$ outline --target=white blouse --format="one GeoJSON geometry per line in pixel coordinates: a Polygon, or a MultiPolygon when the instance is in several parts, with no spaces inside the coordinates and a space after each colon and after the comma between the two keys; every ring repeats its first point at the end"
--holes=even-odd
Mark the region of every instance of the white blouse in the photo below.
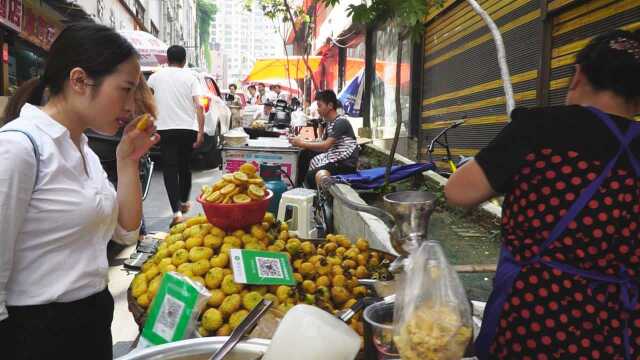
{"type": "Polygon", "coordinates": [[[34,305],[56,302],[68,302],[78,300],[103,290],[107,284],[108,264],[106,250],[108,241],[113,238],[116,242],[129,245],[137,241],[140,229],[128,232],[118,225],[118,207],[115,191],[100,163],[99,158],[88,146],[86,136],[82,135],[81,146],[82,156],[72,141],[68,130],[37,107],[27,104],[21,110],[20,117],[1,129],[20,129],[29,133],[34,139],[40,152],[38,180],[34,191],[36,163],[32,144],[25,135],[17,132],[0,132],[0,321],[8,316],[5,306],[34,305]]]}

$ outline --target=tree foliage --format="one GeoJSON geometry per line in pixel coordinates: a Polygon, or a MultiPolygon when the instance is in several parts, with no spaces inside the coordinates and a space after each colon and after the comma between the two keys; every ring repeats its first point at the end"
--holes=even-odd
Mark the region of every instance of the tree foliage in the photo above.
{"type": "Polygon", "coordinates": [[[202,49],[203,48],[207,69],[211,70],[212,66],[212,62],[209,43],[210,39],[210,27],[218,10],[216,5],[210,0],[197,0],[197,10],[196,8],[198,23],[198,30],[202,49]]]}

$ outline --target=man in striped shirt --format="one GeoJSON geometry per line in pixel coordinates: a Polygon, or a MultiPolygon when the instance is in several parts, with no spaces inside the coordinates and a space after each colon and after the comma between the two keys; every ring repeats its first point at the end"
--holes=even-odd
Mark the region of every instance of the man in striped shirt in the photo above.
{"type": "Polygon", "coordinates": [[[351,173],[356,171],[359,153],[358,145],[352,126],[344,116],[338,116],[337,109],[342,106],[332,90],[324,90],[317,94],[316,99],[318,106],[318,112],[327,125],[321,141],[308,142],[299,137],[290,138],[291,144],[304,149],[299,162],[299,175],[305,174],[304,179],[305,185],[310,188],[316,188],[315,174],[321,170],[327,170],[333,175],[351,173]]]}

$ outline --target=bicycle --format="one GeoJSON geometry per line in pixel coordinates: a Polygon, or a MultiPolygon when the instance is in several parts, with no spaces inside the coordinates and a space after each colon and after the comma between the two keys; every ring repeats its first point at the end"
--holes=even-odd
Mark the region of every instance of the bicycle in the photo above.
{"type": "Polygon", "coordinates": [[[445,128],[433,138],[427,149],[428,159],[430,162],[435,163],[434,154],[436,145],[439,145],[445,148],[445,156],[439,159],[439,160],[447,163],[448,169],[440,169],[436,167],[438,173],[443,176],[448,178],[451,174],[455,173],[460,166],[472,159],[472,157],[459,156],[457,163],[451,153],[447,135],[448,131],[456,128],[465,123],[465,120],[455,120],[452,124],[445,128]],[[441,141],[442,138],[444,142],[441,141]]]}

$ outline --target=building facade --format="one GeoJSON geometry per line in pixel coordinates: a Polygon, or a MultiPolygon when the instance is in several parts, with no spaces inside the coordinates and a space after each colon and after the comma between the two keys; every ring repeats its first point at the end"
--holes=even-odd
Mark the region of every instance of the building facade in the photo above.
{"type": "MultiPolygon", "coordinates": [[[[240,83],[250,71],[255,63],[255,59],[269,57],[277,57],[284,56],[284,50],[282,38],[273,22],[255,5],[250,12],[245,9],[244,2],[236,0],[215,0],[218,10],[211,31],[211,44],[219,44],[220,50],[227,58],[228,83],[240,83]]],[[[213,62],[220,61],[220,58],[213,57],[213,62]]],[[[229,84],[221,84],[225,88],[229,84]]]]}

